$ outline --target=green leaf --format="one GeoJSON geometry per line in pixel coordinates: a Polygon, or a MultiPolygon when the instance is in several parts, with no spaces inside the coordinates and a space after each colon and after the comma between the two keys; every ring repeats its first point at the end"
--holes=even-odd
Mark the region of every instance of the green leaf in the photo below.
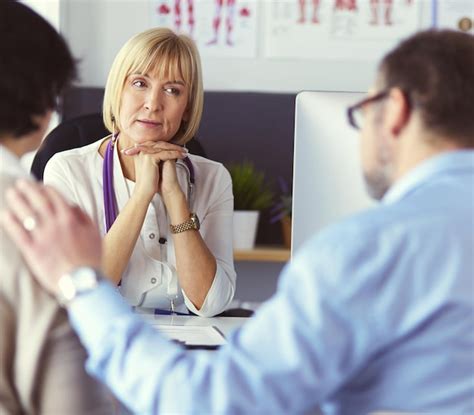
{"type": "Polygon", "coordinates": [[[270,190],[265,182],[265,178],[263,173],[257,171],[252,163],[247,161],[245,161],[240,164],[233,163],[228,166],[228,169],[232,179],[233,184],[234,204],[234,210],[263,210],[268,208],[273,203],[273,194],[270,190]]]}

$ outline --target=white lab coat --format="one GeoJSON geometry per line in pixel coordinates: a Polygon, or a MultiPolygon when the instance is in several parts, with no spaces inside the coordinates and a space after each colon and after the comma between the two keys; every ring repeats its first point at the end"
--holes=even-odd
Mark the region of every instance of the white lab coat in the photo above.
{"type": "MultiPolygon", "coordinates": [[[[235,291],[236,277],[233,262],[232,231],[233,202],[231,177],[222,164],[194,155],[190,155],[195,174],[195,185],[192,193],[190,210],[198,214],[201,224],[200,232],[206,244],[216,259],[217,268],[214,280],[201,309],[198,311],[179,286],[170,277],[169,269],[175,269],[176,265],[173,241],[169,228],[169,221],[161,198],[157,193],[149,207],[138,239],[127,268],[122,276],[120,291],[132,306],[170,309],[170,295],[176,290],[178,297],[174,302],[178,311],[187,312],[186,308],[196,314],[203,316],[213,316],[224,310],[231,303],[235,291]],[[167,242],[163,244],[159,243],[160,238],[166,238],[167,242]]],[[[89,145],[55,154],[47,164],[44,174],[44,182],[58,189],[64,196],[87,212],[98,225],[102,235],[106,234],[102,183],[103,159],[98,152],[102,139],[89,145]]],[[[115,145],[113,170],[115,195],[119,213],[123,208],[133,191],[134,183],[124,178],[117,151],[115,145]]],[[[178,180],[187,198],[188,196],[188,181],[186,169],[177,167],[178,180]]]]}

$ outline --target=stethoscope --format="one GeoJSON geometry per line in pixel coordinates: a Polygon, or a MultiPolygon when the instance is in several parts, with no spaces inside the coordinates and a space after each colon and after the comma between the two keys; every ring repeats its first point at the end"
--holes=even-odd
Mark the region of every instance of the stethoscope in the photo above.
{"type": "MultiPolygon", "coordinates": [[[[103,166],[103,185],[104,207],[106,231],[107,233],[118,216],[113,180],[113,158],[114,148],[118,138],[118,134],[112,136],[106,148],[103,166]]],[[[187,176],[187,200],[189,205],[191,205],[194,191],[195,179],[195,175],[194,168],[190,159],[187,157],[183,159],[184,165],[177,162],[177,167],[183,167],[187,176]]]]}
{"type": "MultiPolygon", "coordinates": [[[[103,165],[103,186],[104,208],[106,233],[108,232],[116,219],[118,215],[118,210],[115,195],[113,180],[113,166],[114,148],[118,139],[118,135],[113,134],[106,148],[103,165]]],[[[177,275],[176,270],[172,265],[165,262],[159,261],[168,275],[167,297],[170,301],[170,311],[156,309],[154,312],[158,314],[169,313],[189,315],[184,313],[179,313],[174,310],[175,306],[174,301],[178,296],[178,292],[177,275]]],[[[191,207],[194,190],[195,180],[195,175],[194,168],[190,159],[187,157],[183,160],[183,164],[177,162],[175,166],[184,168],[187,176],[187,201],[191,207]]],[[[142,296],[141,300],[138,305],[139,306],[145,301],[146,291],[142,296]]]]}

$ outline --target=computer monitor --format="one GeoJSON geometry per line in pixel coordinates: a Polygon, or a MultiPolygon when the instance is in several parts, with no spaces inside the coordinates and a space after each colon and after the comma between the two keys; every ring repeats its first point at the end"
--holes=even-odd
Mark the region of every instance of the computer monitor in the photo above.
{"type": "Polygon", "coordinates": [[[296,100],[294,158],[293,201],[292,254],[307,240],[324,227],[339,220],[348,215],[369,207],[375,204],[366,192],[360,165],[358,133],[347,123],[346,108],[364,97],[366,93],[326,92],[311,92],[305,91],[298,94],[296,100]]]}

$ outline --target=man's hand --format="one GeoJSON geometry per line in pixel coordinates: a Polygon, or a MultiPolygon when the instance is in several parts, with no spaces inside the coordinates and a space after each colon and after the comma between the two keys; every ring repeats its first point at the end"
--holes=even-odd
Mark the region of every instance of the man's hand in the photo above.
{"type": "Polygon", "coordinates": [[[7,190],[6,198],[7,202],[7,209],[1,212],[0,222],[18,247],[39,283],[52,294],[57,294],[57,283],[61,276],[80,266],[100,267],[101,259],[101,239],[96,227],[90,218],[77,207],[69,205],[57,191],[50,187],[41,185],[32,181],[20,180],[15,186],[7,190]]]}

